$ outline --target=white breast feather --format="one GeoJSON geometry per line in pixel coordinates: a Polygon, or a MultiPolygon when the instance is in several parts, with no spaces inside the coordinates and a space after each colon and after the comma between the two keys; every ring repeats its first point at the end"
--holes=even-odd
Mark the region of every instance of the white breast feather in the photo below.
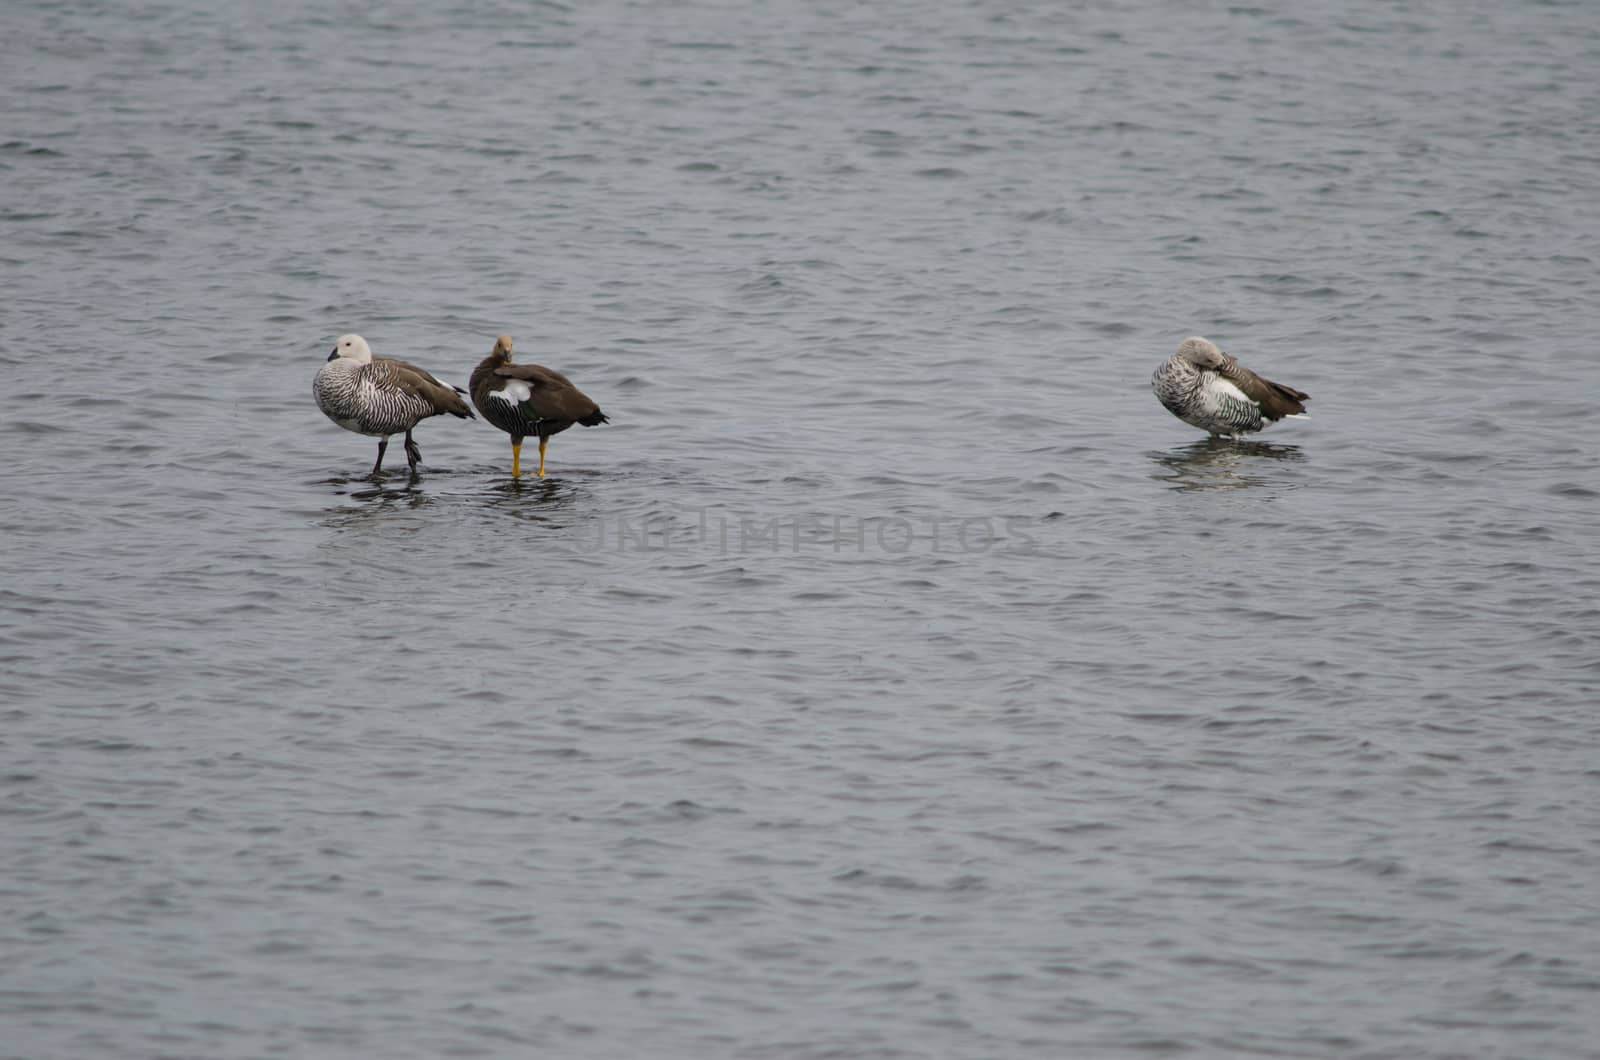
{"type": "Polygon", "coordinates": [[[1219,377],[1213,380],[1213,388],[1222,394],[1248,404],[1254,405],[1257,403],[1249,398],[1231,381],[1219,377]]]}
{"type": "Polygon", "coordinates": [[[520,380],[509,380],[503,389],[491,391],[490,396],[512,405],[525,401],[531,396],[532,389],[527,382],[520,380]]]}

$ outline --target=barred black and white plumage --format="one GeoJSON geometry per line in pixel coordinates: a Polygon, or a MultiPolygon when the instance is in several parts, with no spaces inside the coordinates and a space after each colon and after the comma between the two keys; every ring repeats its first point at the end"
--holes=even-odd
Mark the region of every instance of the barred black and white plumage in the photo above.
{"type": "Polygon", "coordinates": [[[1235,436],[1256,432],[1284,417],[1305,416],[1306,393],[1265,379],[1246,368],[1206,339],[1191,336],[1182,342],[1173,356],[1161,365],[1152,376],[1152,389],[1165,408],[1184,421],[1214,435],[1235,436]]]}
{"type": "Polygon", "coordinates": [[[314,377],[313,392],[319,407],[330,420],[349,431],[380,438],[373,474],[379,473],[390,434],[404,432],[408,466],[414,471],[421,458],[411,431],[424,418],[447,413],[462,418],[473,418],[473,412],[463,399],[465,391],[443,383],[424,370],[401,360],[374,357],[366,340],[357,334],[341,335],[326,362],[314,377]]]}

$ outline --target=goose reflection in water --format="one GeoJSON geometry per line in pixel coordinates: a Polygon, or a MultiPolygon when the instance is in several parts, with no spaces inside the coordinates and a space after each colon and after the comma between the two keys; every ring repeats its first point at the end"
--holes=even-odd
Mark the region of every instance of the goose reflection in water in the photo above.
{"type": "Polygon", "coordinates": [[[414,476],[405,486],[364,484],[359,488],[346,491],[344,495],[353,500],[368,502],[403,502],[412,508],[429,502],[429,496],[418,487],[418,478],[414,476]]]}
{"type": "Polygon", "coordinates": [[[527,521],[565,526],[571,522],[571,509],[583,494],[583,490],[575,488],[564,478],[549,477],[529,479],[514,477],[494,482],[478,496],[478,505],[484,509],[527,521]]]}
{"type": "Polygon", "coordinates": [[[323,480],[343,502],[325,510],[322,525],[349,528],[380,520],[395,513],[416,511],[433,504],[436,499],[420,487],[421,477],[413,472],[401,485],[393,476],[387,480],[376,480],[371,476],[341,476],[323,480]]]}
{"type": "Polygon", "coordinates": [[[494,475],[494,480],[469,476],[447,480],[437,472],[428,478],[429,488],[423,488],[424,477],[414,474],[403,480],[393,476],[381,481],[368,476],[338,476],[321,480],[322,486],[329,487],[339,503],[323,512],[322,525],[344,528],[363,526],[404,527],[405,521],[394,522],[394,517],[422,512],[442,502],[455,511],[473,510],[556,526],[570,526],[587,491],[564,478],[499,480],[499,468],[483,470],[483,476],[494,475]]]}
{"type": "Polygon", "coordinates": [[[1237,490],[1263,486],[1285,487],[1288,483],[1264,473],[1271,468],[1270,461],[1299,461],[1305,457],[1299,446],[1253,441],[1243,441],[1213,436],[1173,450],[1149,454],[1163,470],[1153,476],[1179,491],[1237,490]]]}

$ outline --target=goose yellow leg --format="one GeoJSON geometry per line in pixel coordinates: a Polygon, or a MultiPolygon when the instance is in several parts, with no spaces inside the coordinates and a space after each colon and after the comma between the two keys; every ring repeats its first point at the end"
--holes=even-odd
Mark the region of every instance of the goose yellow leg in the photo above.
{"type": "Polygon", "coordinates": [[[541,438],[539,444],[539,465],[536,477],[545,478],[545,458],[547,443],[547,439],[541,438]]]}
{"type": "Polygon", "coordinates": [[[521,440],[512,442],[513,454],[513,467],[512,472],[513,478],[520,478],[520,458],[521,440]]]}

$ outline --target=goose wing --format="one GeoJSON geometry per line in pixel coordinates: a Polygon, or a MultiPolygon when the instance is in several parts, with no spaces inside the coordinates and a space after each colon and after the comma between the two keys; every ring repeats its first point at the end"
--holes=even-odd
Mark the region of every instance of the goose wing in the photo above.
{"type": "Polygon", "coordinates": [[[1223,366],[1217,369],[1217,374],[1232,383],[1251,400],[1257,403],[1264,419],[1275,421],[1284,417],[1306,413],[1304,403],[1309,400],[1309,395],[1294,388],[1265,379],[1242,365],[1232,356],[1223,354],[1223,366]]]}
{"type": "Polygon", "coordinates": [[[595,425],[607,419],[593,400],[589,398],[559,371],[535,364],[511,364],[496,368],[493,373],[498,377],[520,381],[528,385],[528,394],[519,404],[537,420],[560,420],[595,425]]]}
{"type": "Polygon", "coordinates": [[[449,413],[462,418],[473,418],[473,412],[463,399],[462,391],[439,380],[425,370],[408,362],[389,358],[375,358],[373,363],[382,365],[389,381],[400,391],[430,404],[437,413],[449,413]]]}

